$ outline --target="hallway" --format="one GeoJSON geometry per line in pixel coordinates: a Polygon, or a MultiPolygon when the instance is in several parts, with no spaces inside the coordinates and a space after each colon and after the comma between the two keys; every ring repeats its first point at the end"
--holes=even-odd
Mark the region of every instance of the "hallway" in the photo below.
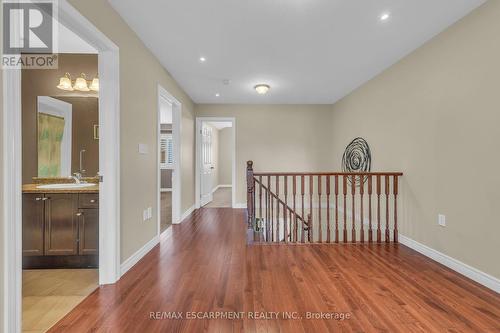
{"type": "Polygon", "coordinates": [[[456,332],[491,332],[500,329],[500,296],[402,245],[246,245],[245,210],[224,208],[204,208],[196,211],[181,224],[173,226],[166,237],[116,284],[100,287],[54,327],[49,332],[201,332],[324,332],[342,329],[347,331],[440,332],[452,330],[456,332]],[[206,316],[235,316],[242,312],[240,319],[199,319],[206,316]],[[285,319],[288,314],[294,318],[285,319]]]}

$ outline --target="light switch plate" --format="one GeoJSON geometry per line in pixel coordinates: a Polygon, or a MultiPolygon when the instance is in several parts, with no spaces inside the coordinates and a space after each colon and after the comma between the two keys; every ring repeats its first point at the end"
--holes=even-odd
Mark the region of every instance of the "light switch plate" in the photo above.
{"type": "Polygon", "coordinates": [[[439,214],[438,217],[438,224],[443,227],[447,226],[446,225],[446,216],[441,214],[439,214]]]}
{"type": "Polygon", "coordinates": [[[149,148],[147,144],[139,143],[138,148],[139,153],[142,154],[148,154],[149,150],[149,148]]]}

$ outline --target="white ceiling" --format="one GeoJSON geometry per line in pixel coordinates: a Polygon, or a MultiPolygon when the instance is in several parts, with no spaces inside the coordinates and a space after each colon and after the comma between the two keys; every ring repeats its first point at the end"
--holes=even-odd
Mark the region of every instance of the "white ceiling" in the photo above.
{"type": "Polygon", "coordinates": [[[58,23],[57,32],[57,38],[58,42],[57,47],[57,53],[65,53],[88,54],[98,54],[97,50],[90,45],[72,31],[67,28],[62,24],[58,23]]]}
{"type": "Polygon", "coordinates": [[[201,1],[197,0],[108,0],[121,15],[196,103],[297,103],[314,104],[333,103],[393,64],[484,2],[486,0],[254,0],[250,1],[230,0],[201,1]],[[266,95],[257,95],[253,88],[256,83],[269,83],[272,90],[266,95]],[[387,21],[381,22],[379,17],[387,11],[391,16],[387,21]],[[201,56],[206,57],[206,63],[198,61],[201,56]],[[224,85],[223,79],[231,80],[229,85],[224,85]]]}

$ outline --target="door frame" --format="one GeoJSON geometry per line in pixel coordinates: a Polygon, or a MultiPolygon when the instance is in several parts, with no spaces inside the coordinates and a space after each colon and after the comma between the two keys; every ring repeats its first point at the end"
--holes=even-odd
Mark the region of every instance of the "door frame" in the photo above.
{"type": "MultiPolygon", "coordinates": [[[[99,153],[100,174],[104,179],[99,185],[100,197],[99,226],[99,284],[114,284],[120,277],[120,122],[120,111],[119,48],[66,0],[58,0],[58,21],[98,50],[100,86],[99,101],[99,124],[100,128],[99,153]]],[[[4,252],[3,256],[4,264],[3,305],[4,332],[21,332],[22,300],[22,175],[21,70],[3,70],[2,143],[3,147],[2,166],[2,187],[4,252]]]]}
{"type": "Polygon", "coordinates": [[[232,138],[231,142],[232,158],[232,207],[236,208],[236,193],[237,189],[236,176],[236,121],[235,117],[211,117],[196,117],[196,128],[195,143],[196,147],[195,152],[196,157],[195,160],[195,208],[201,208],[201,179],[200,174],[203,170],[201,154],[202,147],[201,136],[202,122],[231,122],[232,126],[232,138]]]}
{"type": "Polygon", "coordinates": [[[175,97],[159,84],[157,85],[157,110],[157,161],[156,165],[157,169],[157,236],[161,234],[160,222],[161,224],[161,180],[160,159],[161,154],[160,143],[161,135],[160,124],[161,114],[160,110],[161,102],[161,98],[165,99],[172,104],[172,126],[173,148],[173,154],[174,164],[172,172],[172,224],[177,224],[181,223],[181,195],[182,191],[181,184],[181,134],[182,128],[181,124],[182,118],[182,105],[175,97]]]}

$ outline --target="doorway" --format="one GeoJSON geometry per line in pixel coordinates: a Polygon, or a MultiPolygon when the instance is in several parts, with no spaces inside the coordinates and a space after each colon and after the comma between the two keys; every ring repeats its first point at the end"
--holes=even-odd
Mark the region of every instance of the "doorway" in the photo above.
{"type": "Polygon", "coordinates": [[[196,129],[197,138],[196,143],[196,207],[214,208],[234,207],[235,196],[235,118],[201,117],[197,118],[196,129]]]}
{"type": "Polygon", "coordinates": [[[177,224],[181,222],[181,192],[180,151],[181,123],[182,107],[181,103],[168,92],[162,86],[158,85],[158,125],[157,129],[158,155],[157,171],[158,177],[158,186],[157,190],[158,204],[158,235],[165,233],[172,224],[177,224]]]}
{"type": "MultiPolygon", "coordinates": [[[[59,0],[58,5],[58,20],[62,27],[88,44],[97,51],[100,88],[98,103],[99,113],[96,129],[98,137],[98,166],[99,174],[96,185],[99,193],[99,200],[93,199],[78,201],[82,209],[95,209],[89,206],[99,205],[98,213],[88,215],[92,219],[99,222],[94,224],[98,231],[98,238],[93,240],[99,251],[98,270],[90,278],[98,284],[116,283],[120,276],[120,254],[119,229],[120,211],[119,182],[120,178],[119,155],[119,51],[118,47],[77,11],[65,0],[59,0]]],[[[23,133],[22,117],[21,70],[11,69],[3,71],[4,106],[3,111],[3,132],[4,154],[2,163],[5,177],[2,188],[5,226],[4,241],[5,246],[4,259],[6,273],[3,288],[3,293],[6,302],[4,308],[4,329],[9,332],[20,332],[22,325],[22,298],[23,232],[22,224],[23,210],[23,174],[22,141],[23,133]]],[[[53,198],[58,203],[58,207],[67,207],[76,208],[70,202],[69,196],[58,196],[53,198]]],[[[67,255],[71,251],[79,251],[88,254],[92,249],[75,246],[64,248],[67,255]]],[[[45,253],[64,255],[55,244],[51,244],[45,253]]],[[[53,117],[46,117],[51,128],[62,122],[53,117]]],[[[38,196],[33,201],[50,201],[44,196],[38,196]]],[[[84,215],[77,211],[75,215],[79,218],[84,215]]],[[[78,228],[74,227],[71,239],[78,228]]],[[[79,78],[81,73],[72,73],[79,78]]],[[[32,280],[41,282],[37,277],[32,280]]],[[[55,87],[61,82],[54,82],[55,87]]],[[[53,98],[52,94],[44,95],[53,98]]]]}

